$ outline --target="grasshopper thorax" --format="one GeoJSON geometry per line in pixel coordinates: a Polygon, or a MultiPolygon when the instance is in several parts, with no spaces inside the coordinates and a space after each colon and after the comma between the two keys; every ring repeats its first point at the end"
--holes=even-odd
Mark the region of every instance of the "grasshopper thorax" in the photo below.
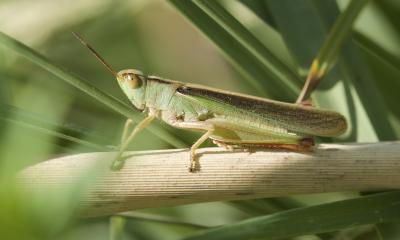
{"type": "Polygon", "coordinates": [[[145,95],[146,83],[146,78],[141,71],[133,69],[125,69],[127,70],[122,70],[117,73],[116,77],[121,88],[130,101],[134,104],[135,107],[143,111],[145,107],[145,95]]]}

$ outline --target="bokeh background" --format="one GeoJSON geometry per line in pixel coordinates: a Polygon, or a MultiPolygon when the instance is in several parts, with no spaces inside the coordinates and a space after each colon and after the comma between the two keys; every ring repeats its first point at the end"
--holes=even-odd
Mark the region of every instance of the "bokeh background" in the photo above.
{"type": "MultiPolygon", "coordinates": [[[[7,239],[108,239],[112,233],[122,239],[179,239],[199,229],[231,223],[253,216],[294,207],[305,206],[354,197],[360,193],[339,193],[226,203],[207,203],[169,208],[138,211],[130,218],[115,217],[84,220],[75,218],[76,204],[82,191],[74,189],[26,195],[14,188],[13,175],[25,167],[58,156],[76,153],[115,150],[126,118],[5,47],[0,46],[0,101],[1,105],[0,126],[0,234],[7,239]],[[75,140],[67,140],[65,136],[73,136],[75,140]],[[157,218],[168,219],[160,222],[157,218]]],[[[294,101],[293,95],[275,89],[266,76],[263,85],[269,91],[263,92],[253,86],[251,75],[224,51],[220,49],[168,2],[159,0],[116,1],[112,0],[53,1],[49,0],[1,0],[0,5],[0,30],[43,54],[53,62],[76,73],[100,89],[128,103],[113,77],[72,35],[71,31],[79,32],[116,70],[131,68],[139,69],[146,73],[171,79],[286,101],[294,101]]],[[[337,65],[315,93],[315,105],[339,111],[348,117],[350,125],[349,131],[339,139],[319,139],[319,141],[366,142],[398,139],[400,132],[399,111],[400,67],[400,3],[394,0],[370,1],[357,21],[352,39],[345,46],[337,65]]],[[[276,1],[221,1],[226,9],[232,14],[301,79],[304,80],[311,62],[335,18],[328,14],[318,22],[310,16],[297,16],[293,9],[279,7],[276,1]],[[310,23],[309,32],[303,32],[306,25],[310,23]]],[[[131,150],[142,150],[174,148],[173,144],[162,140],[155,134],[143,130],[131,145],[131,150]]],[[[372,225],[329,235],[330,239],[377,239],[377,233],[372,225]]],[[[161,123],[155,123],[188,146],[198,137],[197,133],[173,129],[161,123]]],[[[307,6],[314,4],[322,11],[324,4],[334,7],[337,14],[349,1],[336,1],[317,2],[296,0],[297,8],[307,11],[307,6]]],[[[300,239],[322,239],[324,236],[305,236],[300,239]]],[[[302,86],[300,81],[294,85],[302,86]]]]}

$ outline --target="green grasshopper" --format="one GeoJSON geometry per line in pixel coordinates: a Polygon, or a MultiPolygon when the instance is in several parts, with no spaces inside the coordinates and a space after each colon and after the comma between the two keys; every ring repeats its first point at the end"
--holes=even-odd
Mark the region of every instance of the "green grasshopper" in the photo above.
{"type": "Polygon", "coordinates": [[[122,167],[123,161],[121,157],[128,144],[136,135],[140,131],[156,118],[160,119],[173,127],[201,131],[205,133],[190,147],[190,171],[196,171],[196,158],[195,151],[201,144],[209,138],[216,144],[229,149],[239,147],[257,147],[290,149],[296,151],[309,150],[314,144],[312,136],[334,137],[343,133],[347,127],[346,119],[340,114],[336,112],[318,109],[308,106],[275,101],[248,95],[236,93],[192,84],[169,80],[154,76],[144,76],[141,71],[130,69],[117,72],[89,45],[80,36],[74,35],[107,67],[116,78],[120,87],[133,105],[147,116],[134,128],[129,137],[124,137],[119,152],[113,165],[114,170],[122,167]]]}

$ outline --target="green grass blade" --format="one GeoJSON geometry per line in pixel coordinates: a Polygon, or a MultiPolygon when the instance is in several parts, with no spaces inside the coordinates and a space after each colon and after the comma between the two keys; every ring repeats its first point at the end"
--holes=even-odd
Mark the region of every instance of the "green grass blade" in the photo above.
{"type": "MultiPolygon", "coordinates": [[[[290,0],[284,0],[280,1],[269,1],[267,6],[271,9],[271,13],[276,24],[277,29],[282,35],[288,48],[303,70],[305,77],[311,64],[318,52],[319,48],[322,44],[328,30],[321,22],[322,18],[314,4],[314,2],[306,1],[300,6],[294,6],[290,0]]],[[[350,125],[351,131],[346,140],[351,141],[356,141],[358,137],[357,132],[352,129],[356,124],[356,119],[361,119],[355,116],[355,108],[348,83],[344,81],[340,82],[343,78],[337,66],[324,79],[317,90],[313,94],[313,98],[317,106],[337,111],[345,115],[350,125]],[[319,91],[321,89],[324,91],[319,91]]],[[[372,126],[365,126],[365,132],[374,137],[374,132],[372,126]]],[[[328,9],[336,8],[336,4],[332,1],[324,1],[328,9]]],[[[333,22],[338,13],[337,10],[326,14],[333,22]]]]}
{"type": "Polygon", "coordinates": [[[62,139],[76,143],[86,147],[91,150],[103,151],[108,150],[117,150],[117,148],[113,147],[109,144],[104,145],[99,143],[95,143],[90,141],[84,140],[72,135],[87,135],[82,130],[63,125],[55,122],[45,121],[34,116],[26,112],[11,106],[6,106],[0,109],[0,120],[5,121],[2,123],[10,123],[15,124],[19,126],[28,128],[57,138],[62,139]],[[57,129],[58,131],[52,130],[57,129]]]}
{"type": "Polygon", "coordinates": [[[343,44],[347,38],[351,33],[354,22],[368,0],[353,0],[347,7],[344,12],[339,15],[332,27],[329,31],[329,33],[317,55],[313,62],[313,64],[308,74],[307,80],[296,102],[300,103],[306,100],[310,99],[310,95],[318,86],[320,81],[324,78],[327,73],[332,67],[336,61],[337,57],[341,51],[343,44]]]}
{"type": "Polygon", "coordinates": [[[277,57],[267,48],[248,30],[217,1],[207,0],[196,0],[195,3],[199,6],[211,17],[222,26],[233,36],[245,46],[248,50],[268,67],[278,81],[282,81],[286,87],[292,89],[291,91],[297,92],[299,85],[302,81],[298,75],[277,57]]]}
{"type": "Polygon", "coordinates": [[[389,118],[393,126],[396,130],[397,136],[400,136],[400,128],[398,123],[400,120],[400,108],[398,108],[398,90],[400,87],[400,59],[396,57],[393,53],[388,51],[365,35],[356,33],[355,40],[356,44],[364,54],[372,73],[374,74],[375,82],[381,92],[387,106],[390,112],[389,118]]]}
{"type": "Polygon", "coordinates": [[[246,76],[251,86],[260,94],[267,95],[274,98],[282,99],[282,96],[288,96],[291,100],[296,97],[298,91],[283,85],[284,82],[280,79],[275,77],[268,67],[262,62],[238,40],[234,37],[221,25],[213,19],[202,9],[193,2],[189,1],[173,0],[168,1],[173,5],[218,46],[227,57],[236,67],[242,73],[246,76]]]}
{"type": "Polygon", "coordinates": [[[271,239],[280,239],[289,237],[320,233],[329,232],[345,228],[377,223],[384,222],[396,221],[400,220],[400,191],[382,193],[353,199],[324,204],[285,211],[265,216],[250,219],[229,225],[206,231],[201,232],[196,235],[185,238],[185,240],[200,240],[227,239],[232,240],[260,238],[271,239]]]}
{"type": "Polygon", "coordinates": [[[293,199],[289,198],[268,198],[266,199],[260,199],[242,200],[232,201],[228,202],[228,204],[252,216],[257,216],[264,215],[290,209],[295,208],[302,206],[301,204],[293,199]]]}
{"type": "MultiPolygon", "coordinates": [[[[357,45],[359,45],[359,46],[378,58],[383,62],[392,68],[395,69],[400,72],[400,58],[394,55],[390,52],[380,46],[369,38],[363,34],[359,32],[355,32],[354,35],[354,39],[357,45]]],[[[400,79],[396,78],[392,79],[395,81],[399,81],[400,83],[400,79]]]]}
{"type": "Polygon", "coordinates": [[[241,3],[250,9],[261,19],[273,27],[275,27],[275,24],[270,12],[270,10],[267,4],[264,0],[239,0],[241,3]]]}
{"type": "MultiPolygon", "coordinates": [[[[384,101],[381,93],[377,87],[376,82],[380,81],[374,78],[370,68],[357,47],[354,42],[348,41],[345,45],[340,57],[340,61],[339,68],[344,79],[346,79],[351,87],[356,89],[356,93],[353,93],[353,104],[356,104],[355,112],[359,111],[358,116],[353,117],[353,121],[357,122],[358,132],[361,137],[357,138],[362,141],[385,140],[391,140],[398,139],[392,125],[387,117],[381,117],[387,115],[388,107],[384,101]],[[362,136],[364,129],[369,128],[375,132],[374,136],[362,136]]],[[[326,8],[326,5],[319,2],[316,2],[316,7],[320,13],[321,17],[327,28],[331,27],[331,23],[327,16],[335,16],[334,9],[330,10],[326,8]]]]}
{"type": "Polygon", "coordinates": [[[120,216],[111,216],[110,219],[110,232],[109,230],[110,235],[109,239],[112,240],[120,240],[124,239],[124,231],[126,223],[126,219],[120,216]]]}
{"type": "Polygon", "coordinates": [[[136,212],[123,212],[125,213],[120,213],[116,215],[119,216],[123,217],[128,221],[138,221],[156,223],[168,225],[173,226],[182,227],[195,230],[202,230],[211,228],[208,226],[193,223],[184,221],[176,220],[176,219],[164,216],[152,214],[136,212]]]}
{"type": "Polygon", "coordinates": [[[281,33],[286,45],[292,54],[297,63],[302,69],[302,75],[306,76],[305,72],[309,68],[319,49],[323,42],[323,38],[322,37],[325,33],[318,18],[316,16],[316,11],[313,5],[308,1],[304,1],[304,3],[294,5],[292,1],[283,0],[281,1],[270,1],[266,2],[275,23],[277,31],[281,33]]]}
{"type": "MultiPolygon", "coordinates": [[[[317,105],[343,113],[349,121],[351,131],[346,137],[346,141],[370,141],[395,139],[396,136],[387,118],[385,118],[387,108],[380,95],[379,91],[376,87],[368,66],[362,58],[352,42],[347,42],[343,50],[338,64],[326,77],[321,83],[314,95],[317,105]]],[[[339,15],[339,10],[335,1],[326,1],[322,2],[314,1],[307,1],[300,7],[293,5],[291,1],[285,0],[268,2],[271,9],[278,28],[282,35],[286,36],[285,40],[288,47],[299,61],[299,65],[306,67],[310,65],[312,61],[318,53],[319,47],[323,45],[323,41],[330,28],[339,15]]]]}
{"type": "Polygon", "coordinates": [[[344,12],[340,14],[338,18],[335,22],[319,52],[316,57],[319,61],[322,67],[326,66],[327,70],[333,65],[336,58],[342,48],[344,42],[349,35],[352,31],[353,24],[359,14],[363,8],[369,0],[352,0],[346,8],[344,12]]]}
{"type": "Polygon", "coordinates": [[[384,223],[378,224],[376,226],[376,230],[382,240],[395,240],[399,239],[400,233],[400,222],[392,222],[388,223],[384,223]]]}
{"type": "MultiPolygon", "coordinates": [[[[92,85],[88,84],[84,79],[70,71],[66,70],[59,66],[58,66],[51,62],[43,56],[27,46],[3,33],[0,31],[0,43],[6,46],[45,69],[72,85],[86,93],[107,106],[119,113],[137,122],[137,114],[128,106],[117,99],[111,96],[92,85]]],[[[167,142],[176,147],[184,147],[187,145],[182,141],[173,136],[168,132],[161,128],[160,128],[153,125],[148,127],[149,130],[167,142]]]]}
{"type": "Polygon", "coordinates": [[[26,127],[37,131],[51,136],[70,141],[79,144],[88,148],[92,150],[102,151],[107,150],[116,150],[116,148],[113,148],[108,146],[104,146],[84,140],[59,132],[51,130],[46,128],[22,121],[9,118],[6,117],[4,118],[0,116],[0,120],[2,120],[6,121],[10,123],[16,124],[22,127],[26,127]]]}

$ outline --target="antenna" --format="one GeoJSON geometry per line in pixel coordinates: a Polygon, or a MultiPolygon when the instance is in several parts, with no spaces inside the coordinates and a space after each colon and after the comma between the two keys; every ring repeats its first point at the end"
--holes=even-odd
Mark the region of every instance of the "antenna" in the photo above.
{"type": "Polygon", "coordinates": [[[95,49],[84,40],[83,39],[78,33],[74,32],[71,33],[83,44],[83,45],[87,47],[100,62],[116,77],[117,77],[117,72],[105,61],[95,49]]]}

